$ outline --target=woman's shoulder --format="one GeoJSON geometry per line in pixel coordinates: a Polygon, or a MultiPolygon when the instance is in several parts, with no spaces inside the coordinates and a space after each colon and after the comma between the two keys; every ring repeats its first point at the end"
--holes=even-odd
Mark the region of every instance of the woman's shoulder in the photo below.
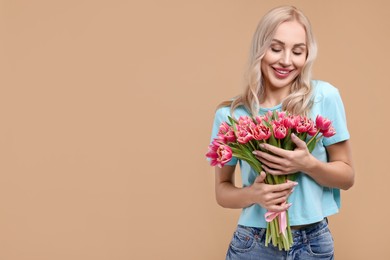
{"type": "Polygon", "coordinates": [[[338,90],[335,86],[328,82],[320,80],[312,80],[312,86],[315,93],[323,94],[330,93],[338,92],[338,90]]]}
{"type": "Polygon", "coordinates": [[[320,80],[312,80],[313,96],[314,94],[315,99],[327,98],[328,97],[330,98],[341,95],[339,93],[339,92],[338,88],[328,82],[320,80]]]}
{"type": "Polygon", "coordinates": [[[226,116],[230,115],[230,107],[228,106],[219,106],[216,110],[215,112],[216,116],[221,117],[228,117],[226,116]]]}
{"type": "MultiPolygon", "coordinates": [[[[231,112],[231,107],[229,106],[219,106],[216,110],[215,115],[216,113],[216,117],[226,120],[229,117],[227,116],[232,116],[231,112]]],[[[235,108],[233,112],[235,117],[238,117],[242,115],[249,115],[248,111],[243,107],[245,106],[237,106],[239,107],[235,108]]]]}

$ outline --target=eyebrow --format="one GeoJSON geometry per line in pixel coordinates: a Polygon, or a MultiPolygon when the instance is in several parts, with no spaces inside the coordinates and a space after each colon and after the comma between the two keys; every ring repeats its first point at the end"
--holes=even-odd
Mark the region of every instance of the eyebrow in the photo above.
{"type": "MultiPolygon", "coordinates": [[[[306,47],[306,44],[304,43],[297,43],[299,44],[294,44],[294,47],[306,47]]],[[[277,39],[272,39],[273,42],[276,42],[282,45],[286,45],[285,44],[284,42],[277,39]]]]}

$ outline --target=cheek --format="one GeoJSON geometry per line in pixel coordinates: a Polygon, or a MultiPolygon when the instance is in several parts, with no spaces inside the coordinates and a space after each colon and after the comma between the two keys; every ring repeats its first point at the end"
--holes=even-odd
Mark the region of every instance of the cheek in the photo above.
{"type": "Polygon", "coordinates": [[[262,73],[264,73],[268,70],[270,66],[278,61],[278,58],[273,55],[269,53],[267,53],[263,58],[261,62],[260,68],[261,68],[262,73]]]}
{"type": "Polygon", "coordinates": [[[280,60],[281,56],[281,54],[272,52],[270,49],[268,50],[267,50],[262,60],[262,62],[263,62],[269,65],[269,64],[273,64],[278,62],[280,60]]]}
{"type": "Polygon", "coordinates": [[[270,64],[265,58],[266,57],[264,57],[261,62],[260,67],[261,73],[264,74],[262,75],[267,74],[267,69],[269,68],[270,64]]]}
{"type": "Polygon", "coordinates": [[[303,58],[299,58],[295,59],[294,63],[295,65],[298,69],[303,69],[301,68],[305,65],[306,59],[305,57],[301,57],[303,58]]]}

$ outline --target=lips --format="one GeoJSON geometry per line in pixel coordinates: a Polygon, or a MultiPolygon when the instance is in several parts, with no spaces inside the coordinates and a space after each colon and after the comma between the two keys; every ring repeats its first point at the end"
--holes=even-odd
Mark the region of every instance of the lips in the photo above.
{"type": "Polygon", "coordinates": [[[279,68],[273,68],[274,72],[276,77],[282,79],[286,78],[290,75],[293,70],[289,69],[279,68]]]}

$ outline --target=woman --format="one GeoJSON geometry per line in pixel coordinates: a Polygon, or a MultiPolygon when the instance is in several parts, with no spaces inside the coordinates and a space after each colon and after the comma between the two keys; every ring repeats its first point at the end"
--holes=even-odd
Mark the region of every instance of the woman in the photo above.
{"type": "Polygon", "coordinates": [[[258,151],[254,152],[266,171],[258,174],[245,162],[234,158],[222,168],[215,167],[215,182],[216,198],[219,205],[228,208],[241,208],[242,212],[227,253],[226,259],[333,259],[333,240],[327,225],[327,217],[338,212],[340,205],[340,189],[348,190],[354,184],[354,171],[352,166],[349,137],[343,104],[337,89],[328,83],[311,79],[311,70],[317,49],[309,21],[299,9],[288,5],[270,10],[261,20],[254,35],[250,54],[246,87],[244,92],[232,100],[223,102],[216,111],[212,135],[212,139],[217,136],[219,125],[230,116],[238,117],[244,115],[255,116],[276,110],[288,111],[293,114],[305,115],[314,119],[319,114],[331,120],[337,133],[332,138],[322,138],[311,154],[308,150],[305,142],[292,135],[292,139],[298,148],[292,151],[288,151],[266,144],[264,148],[273,154],[258,151]],[[289,251],[281,251],[271,245],[264,246],[266,222],[263,215],[268,211],[281,212],[289,209],[289,219],[293,235],[294,244],[289,251]],[[276,175],[299,173],[296,181],[277,185],[269,185],[264,182],[265,173],[276,175]],[[235,166],[240,163],[243,187],[236,187],[234,181],[235,166]]]}

